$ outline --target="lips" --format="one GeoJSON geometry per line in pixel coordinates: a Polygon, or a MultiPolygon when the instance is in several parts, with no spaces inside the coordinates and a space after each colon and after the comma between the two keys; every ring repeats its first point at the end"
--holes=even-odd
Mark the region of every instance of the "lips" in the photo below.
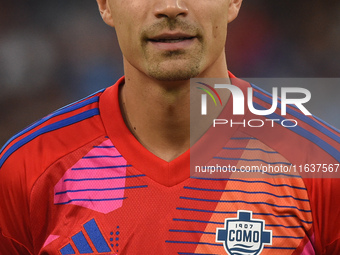
{"type": "Polygon", "coordinates": [[[188,35],[186,34],[177,33],[175,34],[163,34],[150,38],[149,37],[149,41],[159,43],[176,43],[181,42],[187,40],[191,40],[195,38],[195,36],[188,35]]]}
{"type": "Polygon", "coordinates": [[[177,43],[182,41],[194,39],[196,37],[183,37],[185,38],[181,37],[183,38],[174,38],[158,39],[151,39],[149,40],[153,42],[164,43],[177,43]]]}
{"type": "Polygon", "coordinates": [[[194,45],[197,37],[189,34],[179,33],[165,33],[149,38],[148,37],[148,41],[156,50],[167,51],[175,51],[184,50],[188,49],[194,45]]]}

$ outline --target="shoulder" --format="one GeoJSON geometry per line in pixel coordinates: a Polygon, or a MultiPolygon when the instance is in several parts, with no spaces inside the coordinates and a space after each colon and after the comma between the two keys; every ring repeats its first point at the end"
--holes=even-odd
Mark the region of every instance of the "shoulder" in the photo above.
{"type": "MultiPolygon", "coordinates": [[[[285,116],[281,112],[283,105],[279,97],[277,108],[275,112],[266,116],[266,127],[259,130],[248,128],[248,131],[259,135],[262,141],[265,141],[270,147],[274,146],[277,151],[285,155],[292,164],[317,163],[340,163],[340,131],[313,115],[307,115],[300,109],[294,105],[287,105],[285,116]]],[[[273,96],[252,84],[253,92],[253,103],[255,108],[260,109],[269,109],[273,103],[273,96]]]]}
{"type": "MultiPolygon", "coordinates": [[[[31,236],[31,211],[32,191],[41,176],[48,171],[49,167],[59,160],[65,158],[73,152],[105,136],[105,131],[101,120],[99,108],[99,98],[104,91],[100,91],[90,96],[58,110],[34,123],[11,138],[1,150],[0,159],[0,208],[4,208],[0,212],[0,231],[7,237],[22,245],[31,251],[33,250],[31,236]]],[[[39,194],[40,201],[49,193],[47,189],[39,194]]],[[[59,171],[64,171],[61,167],[59,171]]]]}
{"type": "MultiPolygon", "coordinates": [[[[322,120],[312,115],[305,115],[299,108],[292,106],[287,106],[287,114],[283,116],[281,113],[282,103],[278,98],[278,109],[273,113],[262,118],[271,119],[275,119],[275,125],[258,129],[248,127],[247,131],[286,158],[295,168],[298,173],[302,176],[308,195],[313,218],[313,229],[315,246],[320,254],[338,254],[340,247],[340,232],[337,226],[333,223],[338,221],[340,213],[340,204],[337,202],[340,195],[340,132],[322,120]]],[[[273,103],[273,96],[256,86],[252,85],[254,107],[258,109],[269,109],[273,103]]]]}
{"type": "Polygon", "coordinates": [[[0,157],[0,180],[10,176],[14,177],[16,173],[29,170],[30,176],[36,171],[37,176],[52,163],[57,159],[76,149],[76,148],[85,144],[99,136],[103,131],[102,125],[99,114],[99,98],[103,91],[99,91],[93,95],[64,107],[43,118],[29,126],[25,129],[14,136],[9,140],[1,150],[0,157]]]}

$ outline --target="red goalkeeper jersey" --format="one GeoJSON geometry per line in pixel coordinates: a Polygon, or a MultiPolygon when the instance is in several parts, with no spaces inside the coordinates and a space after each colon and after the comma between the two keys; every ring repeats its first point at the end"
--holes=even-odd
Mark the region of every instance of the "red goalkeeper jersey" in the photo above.
{"type": "MultiPolygon", "coordinates": [[[[340,179],[332,178],[305,179],[297,176],[290,176],[258,178],[239,178],[232,174],[220,179],[207,176],[190,176],[190,155],[189,151],[170,162],[166,162],[152,154],[141,145],[127,128],[121,115],[118,99],[118,88],[125,82],[121,78],[115,85],[59,110],[33,124],[12,138],[1,151],[0,164],[0,255],[31,254],[172,254],[182,255],[249,254],[340,254],[340,179]]],[[[290,108],[287,117],[299,119],[299,126],[293,129],[278,126],[273,133],[270,128],[251,128],[238,125],[229,128],[221,141],[222,146],[209,162],[212,166],[216,161],[237,166],[259,164],[291,166],[300,166],[323,163],[336,168],[340,160],[339,133],[313,117],[302,116],[297,109],[290,108]]],[[[268,107],[271,97],[254,85],[254,103],[259,107],[268,107]]],[[[244,92],[251,84],[238,80],[237,84],[244,92]]]]}

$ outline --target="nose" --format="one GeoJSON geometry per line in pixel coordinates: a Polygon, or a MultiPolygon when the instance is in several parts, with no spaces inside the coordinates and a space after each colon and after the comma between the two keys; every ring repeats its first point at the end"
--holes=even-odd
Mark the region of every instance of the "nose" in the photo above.
{"type": "Polygon", "coordinates": [[[170,19],[173,19],[179,16],[186,16],[188,13],[188,9],[186,5],[184,0],[157,0],[156,3],[157,1],[154,11],[155,9],[155,16],[158,18],[166,17],[170,19]]]}

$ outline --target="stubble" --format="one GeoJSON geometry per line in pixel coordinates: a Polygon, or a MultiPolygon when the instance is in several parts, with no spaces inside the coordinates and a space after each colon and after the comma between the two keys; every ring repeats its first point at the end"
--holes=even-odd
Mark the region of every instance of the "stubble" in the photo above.
{"type": "Polygon", "coordinates": [[[155,79],[163,81],[175,81],[186,80],[198,76],[200,73],[203,65],[204,45],[202,31],[199,26],[177,19],[163,19],[163,20],[150,26],[142,31],[141,35],[142,41],[141,46],[145,60],[145,69],[147,75],[155,79]],[[174,31],[180,31],[187,34],[196,35],[196,41],[194,47],[187,49],[160,52],[152,50],[148,45],[148,40],[146,40],[167,30],[174,31]]]}

